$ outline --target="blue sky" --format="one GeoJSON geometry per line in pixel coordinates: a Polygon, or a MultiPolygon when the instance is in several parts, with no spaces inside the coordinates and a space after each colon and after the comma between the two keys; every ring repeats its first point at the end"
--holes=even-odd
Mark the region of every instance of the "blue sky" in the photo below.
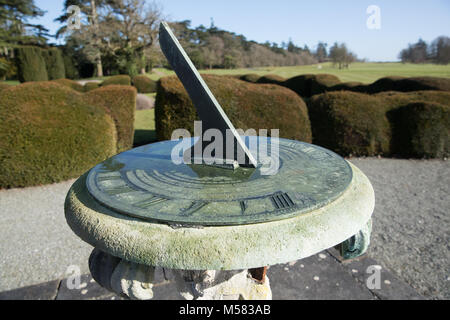
{"type": "MultiPolygon", "coordinates": [[[[209,27],[212,17],[217,27],[244,35],[247,39],[262,42],[267,41],[281,43],[290,39],[299,46],[307,45],[314,49],[319,40],[326,42],[330,45],[336,41],[343,42],[361,58],[366,58],[372,61],[396,61],[401,49],[421,38],[428,42],[441,35],[450,36],[450,0],[429,0],[425,1],[415,0],[312,0],[228,0],[224,1],[212,0],[164,0],[159,2],[162,6],[164,13],[169,20],[191,20],[193,27],[202,24],[209,27]],[[365,10],[371,5],[377,5],[381,11],[381,30],[369,30],[365,23],[369,17],[365,10]]],[[[62,13],[62,0],[35,0],[37,6],[46,11],[46,15],[37,21],[54,32],[61,26],[52,21],[62,13]]]]}

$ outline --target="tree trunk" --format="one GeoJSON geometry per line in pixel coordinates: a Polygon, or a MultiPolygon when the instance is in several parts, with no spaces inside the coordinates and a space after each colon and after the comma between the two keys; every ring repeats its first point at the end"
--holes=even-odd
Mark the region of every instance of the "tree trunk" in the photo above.
{"type": "Polygon", "coordinates": [[[103,77],[103,69],[101,57],[100,53],[98,53],[97,58],[97,77],[103,77]]]}
{"type": "Polygon", "coordinates": [[[140,74],[145,75],[146,74],[146,70],[145,67],[141,68],[140,73],[140,74]]]}
{"type": "MultiPolygon", "coordinates": [[[[98,17],[96,7],[95,0],[91,0],[91,5],[92,21],[92,25],[96,33],[97,35],[98,33],[98,17]]],[[[99,51],[96,55],[97,76],[98,77],[103,77],[103,68],[102,63],[101,54],[99,51]]],[[[95,43],[98,43],[98,39],[94,39],[95,43]]],[[[96,50],[99,50],[98,46],[96,50]]]]}

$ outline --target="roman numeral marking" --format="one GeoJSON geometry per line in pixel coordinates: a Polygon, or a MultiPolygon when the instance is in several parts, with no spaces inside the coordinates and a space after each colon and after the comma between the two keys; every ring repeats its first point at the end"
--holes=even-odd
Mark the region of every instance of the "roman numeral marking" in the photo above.
{"type": "Polygon", "coordinates": [[[106,193],[112,196],[122,194],[133,192],[137,191],[127,185],[123,185],[123,186],[114,187],[105,189],[104,190],[106,193]]]}
{"type": "Polygon", "coordinates": [[[273,204],[276,209],[283,209],[291,207],[295,205],[287,193],[277,193],[273,195],[270,198],[273,204]]]}
{"type": "Polygon", "coordinates": [[[246,209],[248,208],[248,204],[247,201],[240,201],[241,213],[241,214],[245,214],[246,209]]]}
{"type": "Polygon", "coordinates": [[[100,176],[101,175],[97,176],[97,181],[99,182],[108,181],[117,180],[121,180],[121,176],[120,175],[110,176],[106,176],[108,175],[100,176]]]}
{"type": "Polygon", "coordinates": [[[194,201],[188,208],[183,211],[182,212],[181,214],[185,216],[189,216],[193,214],[208,204],[208,202],[200,201],[194,201]]]}
{"type": "Polygon", "coordinates": [[[142,209],[145,209],[152,206],[163,202],[168,201],[168,199],[159,197],[157,196],[152,196],[152,197],[134,204],[134,206],[138,207],[142,209]]]}

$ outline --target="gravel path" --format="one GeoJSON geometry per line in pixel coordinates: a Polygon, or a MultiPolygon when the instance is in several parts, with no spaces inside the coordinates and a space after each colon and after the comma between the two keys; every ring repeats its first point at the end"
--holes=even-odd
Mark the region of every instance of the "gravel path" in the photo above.
{"type": "MultiPolygon", "coordinates": [[[[374,227],[369,255],[408,283],[427,298],[450,299],[450,261],[449,252],[450,230],[450,162],[435,160],[429,161],[365,158],[350,160],[368,176],[374,186],[376,197],[376,208],[374,214],[374,227]]],[[[64,276],[68,267],[72,265],[78,265],[83,273],[88,273],[87,260],[92,248],[80,240],[72,233],[65,221],[63,210],[65,196],[74,180],[57,184],[23,189],[0,190],[0,291],[3,291],[56,279],[64,276]]]]}
{"type": "Polygon", "coordinates": [[[45,282],[66,276],[66,269],[73,264],[79,266],[82,273],[88,273],[87,260],[92,248],[75,236],[66,223],[64,215],[64,203],[65,197],[74,180],[51,185],[21,189],[0,190],[0,292],[16,288],[45,282]]]}
{"type": "Polygon", "coordinates": [[[373,221],[372,245],[369,250],[369,256],[383,264],[399,277],[404,280],[424,296],[433,298],[450,299],[450,255],[449,251],[450,235],[450,162],[437,160],[424,161],[420,160],[368,159],[351,159],[350,161],[360,168],[369,178],[375,188],[376,203],[373,221]]]}
{"type": "Polygon", "coordinates": [[[145,110],[152,109],[154,108],[155,100],[154,98],[146,96],[147,95],[142,94],[138,94],[136,100],[136,110],[145,110]]]}

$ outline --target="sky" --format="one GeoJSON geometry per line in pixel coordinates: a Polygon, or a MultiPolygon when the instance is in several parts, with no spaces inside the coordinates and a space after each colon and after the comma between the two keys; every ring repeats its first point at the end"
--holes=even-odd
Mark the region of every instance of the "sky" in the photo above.
{"type": "MultiPolygon", "coordinates": [[[[212,19],[218,28],[244,35],[247,39],[262,43],[268,41],[278,43],[292,41],[297,45],[302,47],[306,44],[309,48],[314,49],[319,41],[327,42],[330,46],[335,42],[343,42],[360,58],[365,58],[369,61],[397,61],[399,52],[410,43],[415,43],[420,37],[428,43],[442,35],[450,36],[450,0],[369,0],[224,0],[163,0],[158,2],[162,7],[166,19],[172,21],[191,20],[193,27],[200,25],[210,26],[212,19]],[[372,5],[378,6],[380,12],[378,29],[368,29],[367,20],[373,15],[373,11],[368,14],[366,9],[372,5]]],[[[54,34],[61,25],[53,21],[63,10],[63,0],[35,0],[36,5],[47,12],[44,16],[32,22],[38,22],[46,27],[54,34]]]]}

